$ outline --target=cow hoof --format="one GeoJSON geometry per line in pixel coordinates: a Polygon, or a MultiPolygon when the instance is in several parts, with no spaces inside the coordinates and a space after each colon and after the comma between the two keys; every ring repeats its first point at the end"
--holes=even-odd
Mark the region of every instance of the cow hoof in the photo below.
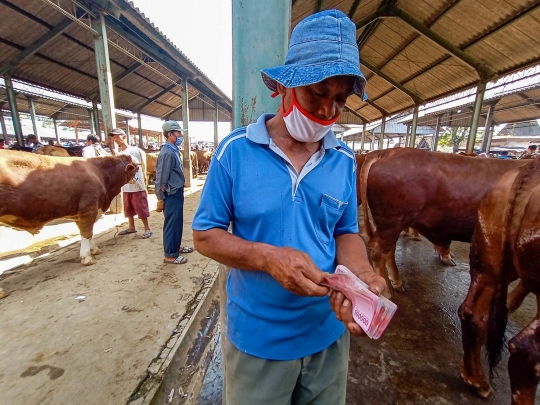
{"type": "Polygon", "coordinates": [[[0,287],[0,299],[2,299],[8,296],[9,294],[2,289],[0,287]]]}
{"type": "Polygon", "coordinates": [[[97,249],[91,250],[91,252],[93,255],[97,255],[102,254],[102,250],[99,248],[95,248],[97,249]]]}
{"type": "Polygon", "coordinates": [[[441,262],[447,265],[451,266],[455,266],[457,265],[455,261],[451,258],[444,258],[440,256],[440,258],[441,262]]]}
{"type": "Polygon", "coordinates": [[[493,395],[493,391],[491,385],[485,381],[479,382],[475,382],[465,376],[463,372],[461,372],[460,375],[465,384],[476,391],[477,395],[485,399],[489,398],[493,395]]]}
{"type": "Polygon", "coordinates": [[[81,264],[83,264],[85,266],[89,266],[95,264],[95,259],[91,257],[81,257],[81,264]]]}

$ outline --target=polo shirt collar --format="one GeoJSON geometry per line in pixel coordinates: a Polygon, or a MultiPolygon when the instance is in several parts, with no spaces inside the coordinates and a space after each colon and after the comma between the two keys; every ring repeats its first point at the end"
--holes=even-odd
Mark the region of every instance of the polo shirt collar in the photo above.
{"type": "MultiPolygon", "coordinates": [[[[270,145],[270,137],[268,133],[265,125],[266,121],[274,117],[276,114],[262,114],[258,119],[256,123],[249,124],[246,129],[246,135],[249,140],[256,143],[264,145],[270,145]]],[[[341,146],[334,133],[330,130],[324,137],[322,141],[322,145],[324,149],[340,148],[341,146]]]]}

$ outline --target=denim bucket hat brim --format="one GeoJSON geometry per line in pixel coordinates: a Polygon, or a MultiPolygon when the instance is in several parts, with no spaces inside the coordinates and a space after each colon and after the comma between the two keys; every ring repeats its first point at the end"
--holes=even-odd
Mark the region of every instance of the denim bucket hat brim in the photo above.
{"type": "Polygon", "coordinates": [[[356,38],[356,26],[345,14],[338,10],[327,10],[312,15],[301,21],[295,28],[292,33],[285,64],[283,65],[262,70],[261,74],[264,83],[273,92],[277,91],[277,82],[287,88],[291,88],[318,83],[330,77],[345,75],[346,76],[356,76],[352,91],[364,100],[368,99],[365,93],[366,80],[360,69],[360,60],[356,38]]]}

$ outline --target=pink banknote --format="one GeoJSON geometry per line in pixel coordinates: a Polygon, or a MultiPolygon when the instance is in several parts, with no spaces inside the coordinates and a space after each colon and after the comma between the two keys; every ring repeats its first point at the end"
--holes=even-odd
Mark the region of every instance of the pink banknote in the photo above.
{"type": "Polygon", "coordinates": [[[327,277],[322,284],[328,287],[341,292],[351,301],[353,310],[352,314],[355,321],[366,333],[370,338],[377,339],[382,335],[397,309],[397,306],[392,302],[384,297],[375,294],[369,290],[367,285],[362,281],[347,268],[341,265],[336,268],[335,273],[327,277]]]}

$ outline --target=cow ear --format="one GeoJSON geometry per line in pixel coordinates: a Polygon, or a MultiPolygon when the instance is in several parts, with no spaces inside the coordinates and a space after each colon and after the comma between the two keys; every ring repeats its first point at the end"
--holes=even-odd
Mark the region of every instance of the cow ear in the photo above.
{"type": "Polygon", "coordinates": [[[127,164],[125,168],[125,171],[129,173],[133,172],[137,170],[138,170],[136,166],[130,163],[131,164],[127,164]]]}

